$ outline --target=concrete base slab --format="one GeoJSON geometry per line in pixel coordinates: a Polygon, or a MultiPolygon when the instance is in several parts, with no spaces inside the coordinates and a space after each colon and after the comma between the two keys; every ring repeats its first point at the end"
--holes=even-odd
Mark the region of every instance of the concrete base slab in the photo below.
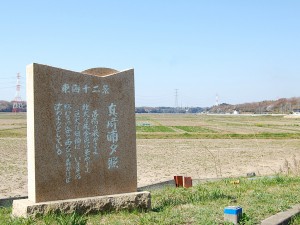
{"type": "Polygon", "coordinates": [[[266,219],[261,222],[261,225],[288,225],[292,217],[297,215],[300,214],[300,204],[293,206],[292,208],[286,211],[278,213],[266,219]]]}
{"type": "Polygon", "coordinates": [[[89,214],[93,213],[114,211],[127,210],[134,210],[132,209],[142,210],[146,211],[151,209],[151,197],[150,192],[145,191],[143,192],[137,192],[121,194],[114,195],[100,196],[85,198],[73,199],[57,201],[34,203],[26,199],[17,200],[13,201],[13,205],[12,216],[17,217],[35,217],[39,215],[44,215],[50,213],[60,213],[69,214],[75,212],[79,214],[89,214]]]}

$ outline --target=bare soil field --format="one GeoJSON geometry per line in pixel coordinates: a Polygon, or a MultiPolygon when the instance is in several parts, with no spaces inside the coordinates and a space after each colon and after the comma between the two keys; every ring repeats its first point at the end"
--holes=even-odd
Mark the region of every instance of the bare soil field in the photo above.
{"type": "Polygon", "coordinates": [[[288,169],[299,172],[300,148],[299,140],[232,140],[228,139],[222,140],[212,140],[208,139],[202,140],[196,139],[185,139],[169,140],[163,139],[159,140],[148,139],[150,140],[137,140],[138,166],[138,182],[139,186],[149,185],[149,184],[172,179],[174,175],[183,175],[201,179],[204,178],[230,177],[246,176],[247,173],[254,172],[258,175],[272,175],[280,172],[287,173],[288,169]]]}
{"type": "Polygon", "coordinates": [[[10,196],[27,195],[27,166],[26,143],[26,138],[0,138],[0,198],[10,196]]]}
{"type": "MultiPolygon", "coordinates": [[[[194,178],[209,178],[246,176],[246,173],[254,172],[258,175],[268,175],[291,172],[300,174],[300,140],[287,138],[279,139],[185,139],[181,138],[175,139],[160,139],[159,135],[164,132],[156,132],[158,138],[152,139],[137,139],[137,153],[138,187],[172,179],[174,175],[185,175],[194,178]]],[[[277,132],[300,133],[300,118],[285,118],[281,116],[273,116],[247,117],[192,115],[145,115],[137,115],[137,124],[147,123],[151,126],[164,126],[169,127],[179,134],[187,133],[184,129],[189,126],[188,132],[210,132],[209,128],[214,132],[236,133],[247,132],[251,133],[268,132],[273,129],[277,132]],[[259,128],[253,132],[252,128],[259,128]]],[[[18,133],[11,133],[7,136],[0,137],[0,198],[21,195],[27,195],[27,172],[26,149],[26,130],[18,133]]],[[[4,114],[0,116],[0,131],[4,132],[7,127],[14,129],[21,129],[25,123],[26,115],[19,117],[4,114]]]]}

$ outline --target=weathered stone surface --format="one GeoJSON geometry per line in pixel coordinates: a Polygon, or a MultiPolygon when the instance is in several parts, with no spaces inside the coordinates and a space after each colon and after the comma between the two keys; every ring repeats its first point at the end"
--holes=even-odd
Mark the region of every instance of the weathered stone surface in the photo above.
{"type": "Polygon", "coordinates": [[[134,73],[133,69],[120,72],[105,68],[98,68],[90,69],[80,73],[39,64],[32,64],[27,67],[27,94],[28,102],[27,125],[28,163],[28,197],[30,201],[36,203],[40,202],[79,198],[133,192],[137,191],[136,139],[135,126],[134,79],[134,73]]]}
{"type": "Polygon", "coordinates": [[[143,192],[136,192],[130,193],[96,197],[65,200],[48,202],[34,203],[28,200],[29,199],[15,200],[13,203],[13,210],[12,215],[16,217],[35,217],[38,215],[44,215],[48,213],[63,213],[67,214],[75,212],[79,214],[88,214],[100,212],[104,212],[126,210],[131,210],[135,209],[142,210],[146,211],[151,209],[151,196],[149,192],[145,191],[143,192]]]}

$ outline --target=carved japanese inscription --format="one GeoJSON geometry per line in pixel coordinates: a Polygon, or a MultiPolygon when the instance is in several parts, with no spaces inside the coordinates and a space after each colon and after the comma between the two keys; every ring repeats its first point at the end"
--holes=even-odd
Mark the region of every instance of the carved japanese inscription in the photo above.
{"type": "Polygon", "coordinates": [[[136,191],[137,185],[135,126],[134,97],[134,73],[132,69],[121,72],[113,70],[113,74],[105,75],[95,69],[80,73],[38,64],[32,64],[27,67],[28,126],[27,130],[28,140],[28,192],[30,201],[38,202],[88,197],[103,195],[123,193],[136,191]]]}

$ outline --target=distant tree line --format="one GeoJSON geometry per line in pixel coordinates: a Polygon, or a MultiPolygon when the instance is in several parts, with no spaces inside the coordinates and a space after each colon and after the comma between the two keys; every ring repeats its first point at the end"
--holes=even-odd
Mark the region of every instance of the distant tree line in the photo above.
{"type": "Polygon", "coordinates": [[[136,107],[135,112],[138,113],[201,113],[207,110],[207,108],[201,107],[184,107],[186,108],[178,107],[136,107]]]}
{"type": "MultiPolygon", "coordinates": [[[[12,112],[14,103],[13,101],[9,102],[9,101],[0,100],[0,112],[12,112]]],[[[26,112],[27,110],[27,104],[24,100],[22,103],[22,108],[19,108],[19,111],[22,112],[26,112]]]]}
{"type": "Polygon", "coordinates": [[[224,103],[217,106],[214,106],[209,109],[210,114],[211,113],[232,113],[236,111],[240,113],[266,114],[271,114],[269,113],[278,114],[287,114],[294,113],[292,112],[300,109],[300,97],[295,97],[293,98],[283,98],[276,100],[268,100],[260,102],[246,103],[242,104],[232,105],[224,103]]]}
{"type": "Polygon", "coordinates": [[[295,111],[300,111],[300,97],[296,97],[292,98],[283,98],[276,100],[268,100],[260,102],[247,103],[234,105],[223,103],[217,106],[207,107],[189,107],[183,108],[177,107],[179,108],[173,107],[136,107],[136,113],[208,113],[227,114],[231,114],[235,112],[241,113],[264,114],[287,114],[292,113],[295,111]]]}
{"type": "MultiPolygon", "coordinates": [[[[268,100],[260,102],[247,103],[234,105],[223,103],[217,106],[207,107],[136,107],[135,110],[136,113],[217,113],[222,114],[238,112],[241,113],[266,114],[274,113],[283,114],[288,114],[294,111],[300,111],[300,97],[296,97],[292,98],[283,98],[276,100],[268,100]]],[[[12,112],[13,108],[13,101],[8,101],[0,100],[0,112],[12,112]]],[[[27,110],[27,105],[25,101],[22,104],[22,109],[19,111],[26,112],[27,110]]]]}

